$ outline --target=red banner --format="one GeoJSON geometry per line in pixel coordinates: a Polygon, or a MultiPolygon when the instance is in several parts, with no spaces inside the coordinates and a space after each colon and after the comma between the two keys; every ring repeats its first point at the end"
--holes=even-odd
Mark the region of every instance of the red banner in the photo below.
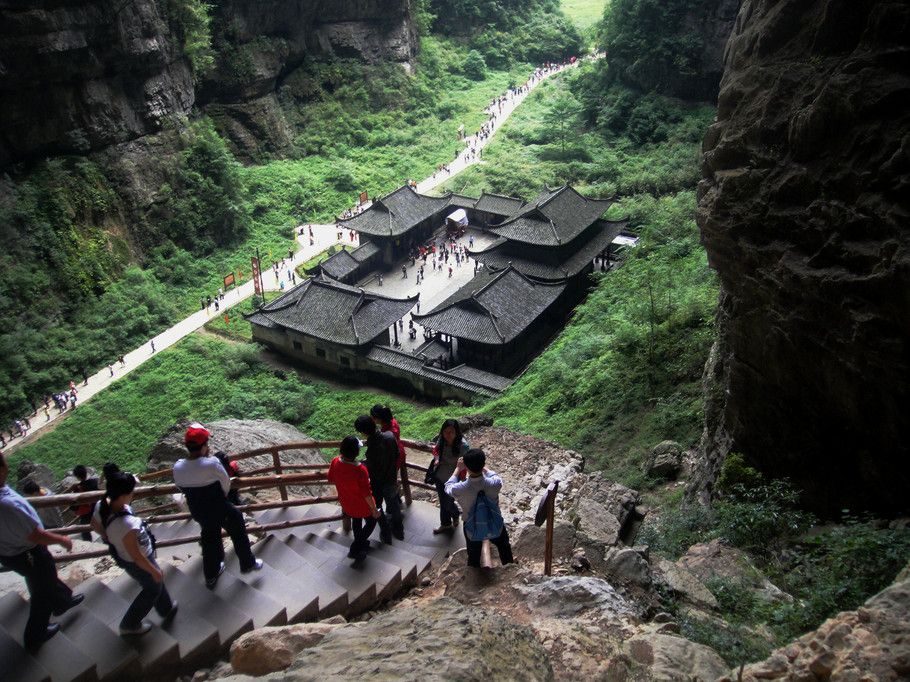
{"type": "Polygon", "coordinates": [[[254,256],[251,260],[252,270],[252,275],[254,284],[254,288],[255,294],[260,296],[262,295],[262,291],[260,279],[260,267],[258,259],[254,256]]]}
{"type": "Polygon", "coordinates": [[[368,202],[368,192],[365,191],[360,193],[359,198],[359,204],[363,205],[364,204],[368,202]]]}
{"type": "Polygon", "coordinates": [[[233,272],[224,277],[224,288],[226,289],[235,285],[235,276],[233,272]]]}

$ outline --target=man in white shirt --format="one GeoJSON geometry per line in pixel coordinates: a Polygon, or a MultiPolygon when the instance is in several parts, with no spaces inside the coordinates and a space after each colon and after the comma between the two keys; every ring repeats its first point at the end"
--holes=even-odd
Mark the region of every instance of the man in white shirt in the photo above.
{"type": "Polygon", "coordinates": [[[231,538],[240,563],[241,571],[245,573],[262,568],[262,561],[255,558],[251,549],[242,514],[226,499],[230,488],[230,478],[219,460],[210,456],[208,443],[211,433],[199,423],[192,423],[185,433],[185,441],[189,457],[176,461],[173,470],[174,481],[184,494],[191,514],[201,528],[201,543],[203,559],[203,571],[207,588],[214,589],[221,574],[224,570],[224,551],[221,535],[222,528],[227,531],[231,538]]]}
{"type": "MultiPolygon", "coordinates": [[[[460,507],[465,519],[464,529],[467,553],[467,566],[479,568],[483,541],[475,541],[468,536],[468,529],[478,493],[483,492],[489,501],[498,508],[498,494],[502,487],[502,480],[496,473],[485,469],[485,454],[482,450],[474,448],[469,450],[458,460],[455,471],[445,484],[445,492],[454,498],[460,507]],[[466,469],[468,474],[464,481],[459,480],[461,475],[466,469]]],[[[500,535],[490,540],[497,548],[501,562],[504,565],[514,561],[507,531],[504,524],[500,535]]]]}
{"type": "Polygon", "coordinates": [[[30,594],[30,610],[23,641],[27,648],[34,650],[60,630],[59,624],[50,624],[50,615],[61,615],[84,600],[83,595],[76,595],[58,578],[53,558],[46,546],[58,543],[71,552],[73,543],[68,537],[45,530],[35,509],[23,498],[7,485],[9,470],[4,454],[0,453],[0,564],[23,576],[30,594]]]}

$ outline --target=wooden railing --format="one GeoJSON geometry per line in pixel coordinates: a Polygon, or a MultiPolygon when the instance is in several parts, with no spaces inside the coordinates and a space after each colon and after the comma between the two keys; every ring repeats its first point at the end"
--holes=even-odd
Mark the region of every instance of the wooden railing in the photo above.
{"type": "MultiPolygon", "coordinates": [[[[279,491],[280,501],[247,504],[236,507],[243,512],[247,512],[337,502],[337,496],[312,496],[289,500],[288,487],[327,483],[327,463],[305,464],[288,464],[281,461],[280,453],[287,450],[337,448],[342,441],[302,441],[268,446],[226,456],[231,461],[240,461],[263,455],[272,455],[272,465],[251,470],[231,480],[231,487],[242,491],[275,487],[279,491]],[[284,471],[307,472],[289,474],[284,471]]],[[[137,500],[166,496],[180,491],[174,483],[157,483],[156,481],[173,477],[173,469],[167,468],[137,476],[141,482],[153,483],[135,487],[133,497],[137,500]]],[[[95,503],[105,497],[104,491],[88,492],[26,498],[34,508],[63,507],[95,503]]],[[[247,524],[247,532],[260,533],[339,520],[347,533],[351,521],[339,510],[338,515],[324,516],[266,524],[247,524]]],[[[158,513],[179,505],[175,501],[137,510],[149,525],[190,519],[192,514],[185,512],[164,514],[158,513]]],[[[411,487],[435,490],[435,486],[411,479],[407,472],[411,469],[425,473],[426,467],[407,462],[400,472],[402,490],[407,506],[412,503],[411,487]]],[[[62,563],[77,560],[106,556],[110,551],[105,547],[94,550],[54,555],[55,561],[62,563]]],[[[159,548],[199,542],[200,536],[194,535],[157,542],[159,548]]],[[[70,525],[53,529],[55,533],[69,535],[91,531],[91,525],[70,525]]],[[[432,445],[422,442],[402,439],[402,443],[409,449],[431,453],[432,445]]]]}

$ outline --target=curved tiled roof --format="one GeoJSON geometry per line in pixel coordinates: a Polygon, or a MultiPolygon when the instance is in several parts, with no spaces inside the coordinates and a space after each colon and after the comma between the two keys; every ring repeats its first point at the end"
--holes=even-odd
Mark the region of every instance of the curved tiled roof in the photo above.
{"type": "Polygon", "coordinates": [[[571,187],[567,185],[555,190],[546,189],[534,200],[526,204],[515,214],[507,220],[491,229],[493,233],[505,238],[529,244],[555,246],[568,243],[590,226],[615,202],[611,199],[589,199],[580,194],[571,187]]]}
{"type": "Polygon", "coordinates": [[[577,275],[627,227],[628,221],[611,221],[599,220],[597,229],[586,239],[578,239],[561,246],[533,246],[501,238],[482,251],[469,251],[470,256],[484,264],[485,268],[497,271],[503,270],[511,266],[527,276],[545,280],[559,280],[577,275]]]}
{"type": "Polygon", "coordinates": [[[491,193],[483,192],[480,197],[473,206],[476,210],[489,213],[505,216],[511,216],[519,212],[525,205],[524,201],[520,199],[491,193]]]}
{"type": "Polygon", "coordinates": [[[418,193],[411,186],[405,185],[389,194],[375,200],[371,206],[360,214],[344,220],[340,220],[338,224],[345,229],[353,229],[363,234],[375,236],[393,237],[405,234],[415,225],[430,217],[435,213],[444,209],[450,204],[450,196],[432,197],[418,193]]]}
{"type": "Polygon", "coordinates": [[[484,269],[476,277],[431,311],[423,315],[412,314],[412,319],[423,326],[458,338],[495,345],[509,343],[524,331],[556,300],[566,287],[566,282],[545,283],[532,281],[513,267],[496,273],[484,269]]]}
{"type": "Polygon", "coordinates": [[[366,292],[359,288],[344,284],[322,275],[307,280],[285,294],[246,317],[251,323],[271,327],[280,326],[319,339],[346,346],[360,346],[370,342],[404,316],[415,304],[420,295],[405,299],[397,299],[366,292]]]}
{"type": "Polygon", "coordinates": [[[341,280],[356,270],[360,264],[347,250],[343,249],[328,258],[314,268],[313,271],[322,271],[330,277],[337,280],[341,280]]]}
{"type": "Polygon", "coordinates": [[[378,363],[466,390],[480,395],[493,396],[504,390],[512,383],[511,379],[463,365],[446,370],[427,365],[423,360],[409,353],[380,345],[374,345],[367,354],[368,359],[378,363]]]}

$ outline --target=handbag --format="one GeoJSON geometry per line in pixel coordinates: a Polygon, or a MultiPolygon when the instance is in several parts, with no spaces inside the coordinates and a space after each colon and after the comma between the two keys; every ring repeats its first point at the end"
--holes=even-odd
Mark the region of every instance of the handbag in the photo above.
{"type": "Polygon", "coordinates": [[[436,485],[436,475],[437,467],[436,458],[434,457],[430,462],[424,478],[424,483],[428,485],[436,485]]]}

